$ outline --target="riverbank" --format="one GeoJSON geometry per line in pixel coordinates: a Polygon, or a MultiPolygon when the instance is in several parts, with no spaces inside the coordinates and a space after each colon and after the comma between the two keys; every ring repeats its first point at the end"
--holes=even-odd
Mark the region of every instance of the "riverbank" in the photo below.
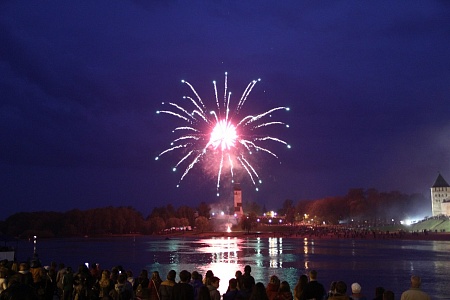
{"type": "Polygon", "coordinates": [[[168,239],[173,238],[191,237],[196,238],[218,238],[222,237],[239,238],[253,238],[257,237],[264,238],[282,238],[315,239],[371,239],[386,240],[391,239],[414,240],[425,240],[446,241],[450,241],[450,233],[444,232],[404,232],[398,233],[382,232],[374,233],[369,231],[361,233],[351,233],[346,234],[340,233],[333,233],[301,234],[277,232],[261,231],[256,231],[246,232],[242,231],[226,232],[205,232],[185,231],[183,232],[177,232],[165,234],[160,236],[168,239]]]}

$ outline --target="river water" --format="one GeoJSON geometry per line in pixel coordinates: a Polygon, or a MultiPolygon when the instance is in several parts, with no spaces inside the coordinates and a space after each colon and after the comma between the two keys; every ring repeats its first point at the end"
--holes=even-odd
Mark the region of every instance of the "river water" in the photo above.
{"type": "Polygon", "coordinates": [[[159,271],[163,280],[169,270],[174,269],[178,272],[184,269],[191,271],[197,270],[204,275],[207,270],[212,270],[216,276],[220,278],[220,292],[224,293],[228,284],[228,280],[234,276],[236,270],[243,270],[245,265],[250,265],[256,282],[262,282],[266,285],[271,275],[275,274],[282,280],[286,280],[293,289],[300,275],[312,269],[318,270],[318,279],[327,289],[332,281],[339,280],[346,281],[349,290],[353,281],[361,284],[363,293],[369,300],[374,298],[375,289],[378,285],[395,292],[395,299],[400,299],[401,292],[409,288],[409,278],[413,273],[422,277],[422,289],[431,295],[433,299],[450,299],[450,241],[431,241],[384,239],[326,239],[294,238],[231,238],[227,237],[202,239],[189,237],[172,238],[141,236],[131,237],[54,239],[32,241],[20,241],[17,260],[25,260],[33,254],[34,246],[43,264],[48,265],[51,261],[62,262],[76,270],[80,263],[98,263],[100,267],[110,269],[114,266],[121,265],[127,270],[132,270],[136,277],[144,267],[150,272],[159,271]]]}

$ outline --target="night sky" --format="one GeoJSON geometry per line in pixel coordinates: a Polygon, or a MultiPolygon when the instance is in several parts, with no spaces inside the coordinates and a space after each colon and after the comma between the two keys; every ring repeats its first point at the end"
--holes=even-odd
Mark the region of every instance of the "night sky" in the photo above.
{"type": "Polygon", "coordinates": [[[196,206],[202,201],[213,203],[230,200],[229,192],[216,197],[216,177],[197,167],[176,188],[183,171],[172,172],[172,168],[182,156],[175,154],[154,159],[174,138],[172,131],[179,121],[167,115],[156,114],[164,102],[183,103],[183,96],[193,95],[181,79],[190,81],[204,101],[212,101],[214,97],[212,81],[217,80],[219,90],[223,91],[224,73],[228,71],[228,88],[236,101],[251,80],[261,78],[244,105],[248,113],[259,113],[276,106],[289,106],[291,111],[277,113],[276,118],[289,124],[290,128],[280,128],[275,134],[292,145],[291,149],[274,144],[278,159],[262,154],[255,159],[255,165],[263,182],[258,193],[247,177],[240,178],[244,201],[255,201],[269,209],[277,209],[285,199],[300,200],[345,195],[350,188],[375,188],[381,191],[398,191],[409,194],[420,193],[429,197],[429,190],[439,172],[450,182],[450,3],[445,1],[167,1],[0,1],[0,220],[21,211],[63,211],[110,206],[132,206],[147,216],[154,207],[168,204],[196,206]]]}

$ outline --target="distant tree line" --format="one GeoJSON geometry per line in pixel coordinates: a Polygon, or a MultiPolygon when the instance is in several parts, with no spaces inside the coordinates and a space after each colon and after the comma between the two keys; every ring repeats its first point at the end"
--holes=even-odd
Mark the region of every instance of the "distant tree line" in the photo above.
{"type": "MultiPolygon", "coordinates": [[[[195,209],[184,205],[177,208],[170,204],[162,207],[156,207],[146,218],[132,207],[112,207],[98,208],[81,211],[76,209],[65,212],[21,212],[12,215],[5,220],[0,222],[0,233],[17,237],[28,238],[36,235],[40,237],[54,237],[133,234],[158,234],[167,230],[176,230],[189,227],[203,232],[211,229],[211,206],[202,201],[195,209]]],[[[420,214],[424,215],[423,211],[430,211],[430,201],[422,195],[418,194],[408,195],[397,192],[379,192],[374,189],[350,189],[346,196],[328,197],[323,199],[294,201],[289,199],[281,201],[282,207],[277,210],[279,216],[283,217],[287,223],[293,224],[313,220],[317,224],[323,224],[356,223],[374,226],[398,221],[405,218],[420,214]]],[[[246,215],[241,221],[241,229],[248,230],[255,226],[257,217],[265,213],[265,205],[262,209],[256,202],[244,203],[244,211],[246,215]]]]}
{"type": "Polygon", "coordinates": [[[343,223],[366,224],[371,226],[375,226],[395,223],[398,224],[402,220],[408,219],[418,216],[425,217],[427,212],[431,212],[431,201],[422,194],[403,194],[397,191],[387,192],[380,192],[375,189],[350,189],[345,196],[328,197],[323,199],[304,201],[300,201],[295,204],[292,200],[284,200],[282,208],[277,212],[285,217],[287,222],[292,222],[307,219],[313,219],[315,223],[336,224],[343,223]]]}
{"type": "Polygon", "coordinates": [[[158,233],[167,228],[189,226],[194,227],[197,223],[199,228],[203,230],[208,230],[208,223],[210,207],[206,203],[202,202],[196,209],[186,206],[181,206],[176,209],[170,204],[164,207],[156,207],[147,218],[144,218],[141,213],[130,207],[113,207],[97,208],[81,211],[83,210],[76,209],[65,212],[51,212],[47,211],[33,212],[20,212],[12,215],[5,220],[0,222],[0,232],[6,235],[23,238],[29,238],[35,235],[42,238],[51,237],[83,236],[104,235],[138,234],[153,234],[158,233]]]}

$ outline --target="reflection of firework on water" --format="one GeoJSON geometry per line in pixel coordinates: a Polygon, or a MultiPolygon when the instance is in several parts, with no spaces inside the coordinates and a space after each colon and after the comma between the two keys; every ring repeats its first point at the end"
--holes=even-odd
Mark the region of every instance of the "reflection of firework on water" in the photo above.
{"type": "Polygon", "coordinates": [[[289,107],[276,107],[257,115],[250,115],[240,118],[239,114],[253,88],[260,79],[252,81],[248,84],[235,108],[230,111],[230,103],[231,93],[227,93],[227,73],[225,73],[225,79],[223,100],[218,94],[216,82],[213,82],[215,95],[214,110],[208,111],[205,104],[191,84],[182,79],[182,83],[188,84],[195,97],[183,96],[191,108],[173,103],[167,103],[171,108],[167,110],[161,110],[156,112],[172,115],[185,122],[184,126],[176,127],[173,132],[181,133],[178,137],[172,141],[171,146],[157,155],[156,160],[163,155],[176,150],[183,152],[183,156],[174,167],[173,171],[185,164],[184,171],[180,179],[180,183],[193,167],[200,162],[212,159],[215,163],[217,175],[217,190],[219,190],[222,174],[229,172],[233,181],[235,171],[242,166],[255,186],[261,183],[258,173],[252,165],[249,158],[256,152],[262,151],[278,159],[276,154],[263,145],[272,142],[280,143],[290,147],[285,141],[270,135],[264,135],[263,128],[269,126],[290,126],[280,121],[265,121],[273,113],[279,110],[289,111],[289,107]]]}

